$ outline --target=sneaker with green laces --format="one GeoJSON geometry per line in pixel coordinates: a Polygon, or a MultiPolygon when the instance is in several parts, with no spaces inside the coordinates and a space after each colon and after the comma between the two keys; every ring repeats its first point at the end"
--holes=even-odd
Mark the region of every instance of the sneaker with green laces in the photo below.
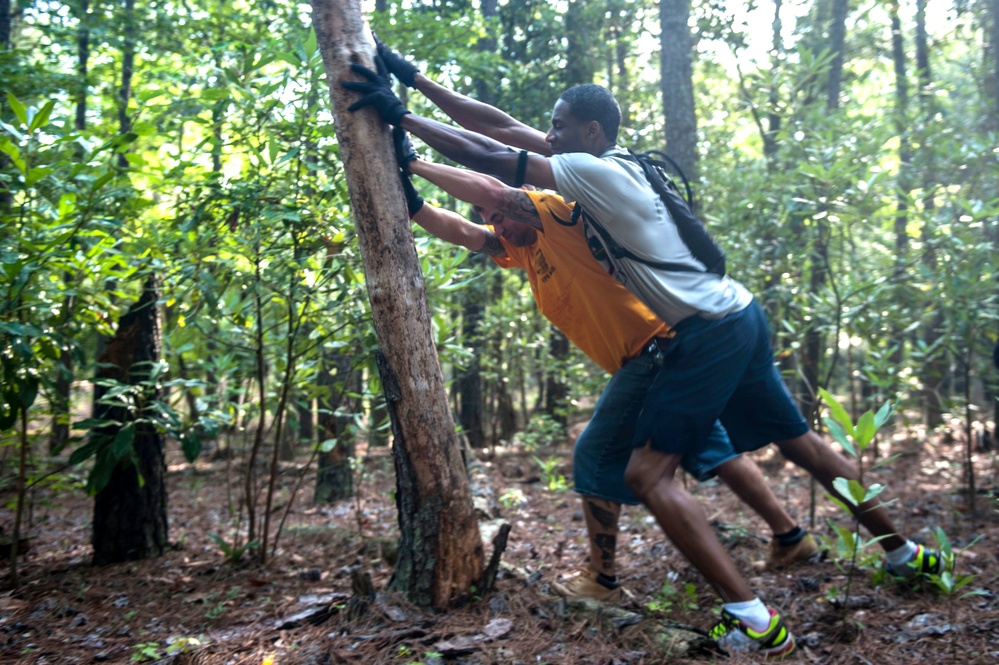
{"type": "Polygon", "coordinates": [[[893,566],[889,563],[885,563],[885,569],[895,580],[908,581],[916,580],[924,575],[938,575],[953,567],[953,560],[943,556],[940,552],[927,548],[922,545],[917,545],[916,555],[909,562],[897,567],[893,566]]]}
{"type": "Polygon", "coordinates": [[[795,650],[795,639],[791,632],[786,628],[780,615],[770,607],[770,624],[764,632],[757,632],[728,612],[723,609],[719,623],[712,628],[709,634],[725,652],[753,652],[767,658],[784,657],[795,650]]]}

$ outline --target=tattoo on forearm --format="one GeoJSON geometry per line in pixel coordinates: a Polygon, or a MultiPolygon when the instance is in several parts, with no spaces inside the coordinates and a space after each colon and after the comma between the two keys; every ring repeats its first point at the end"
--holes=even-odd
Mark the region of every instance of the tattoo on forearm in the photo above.
{"type": "Polygon", "coordinates": [[[613,570],[614,557],[616,545],[616,537],[612,535],[602,534],[596,534],[594,537],[594,542],[600,551],[601,565],[604,570],[613,570]]]}
{"type": "Polygon", "coordinates": [[[601,507],[596,502],[592,501],[587,501],[587,505],[592,515],[601,526],[608,529],[616,527],[617,519],[614,513],[601,507]]]}
{"type": "Polygon", "coordinates": [[[505,199],[499,207],[500,212],[511,219],[531,226],[539,230],[543,229],[538,211],[534,202],[525,191],[513,188],[506,190],[505,199]]]}
{"type": "Polygon", "coordinates": [[[505,250],[497,235],[489,232],[479,252],[484,253],[490,256],[499,256],[505,253],[505,250]]]}

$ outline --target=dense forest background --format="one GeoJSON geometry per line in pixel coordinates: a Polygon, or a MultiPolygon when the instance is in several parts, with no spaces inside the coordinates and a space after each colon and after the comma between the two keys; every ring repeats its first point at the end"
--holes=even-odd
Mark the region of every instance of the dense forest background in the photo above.
{"type": "MultiPolygon", "coordinates": [[[[150,492],[146,442],[156,440],[189,459],[237,459],[246,463],[227,509],[229,529],[218,538],[229,551],[249,544],[261,563],[277,551],[283,520],[275,506],[299,492],[320,503],[352,497],[356,444],[375,450],[390,439],[370,311],[323,70],[307,4],[283,2],[0,0],[0,491],[7,502],[0,525],[9,538],[31,527],[25,509],[34,494],[95,495],[95,561],[124,560],[137,553],[101,543],[121,536],[99,498],[120,483],[150,492]],[[300,476],[281,475],[281,461],[307,459],[300,476]]],[[[608,86],[623,104],[622,145],[674,155],[692,181],[699,213],[728,253],[729,273],[749,286],[769,313],[780,365],[793,392],[821,428],[815,391],[826,387],[856,415],[889,400],[897,405],[892,428],[922,432],[944,431],[964,444],[953,463],[975,497],[974,461],[994,440],[999,374],[991,366],[999,319],[999,0],[757,2],[580,0],[376,1],[368,17],[380,36],[437,80],[545,130],[552,104],[565,86],[586,81],[608,86]]],[[[607,378],[537,314],[525,277],[416,231],[416,240],[452,410],[471,449],[485,453],[513,443],[535,452],[539,473],[546,470],[546,449],[590,408],[607,378]]],[[[137,509],[151,519],[139,537],[148,555],[167,548],[167,524],[154,497],[137,509]]],[[[421,182],[423,196],[472,216],[471,211],[421,182]]],[[[438,113],[411,90],[406,103],[422,115],[438,113]]]]}

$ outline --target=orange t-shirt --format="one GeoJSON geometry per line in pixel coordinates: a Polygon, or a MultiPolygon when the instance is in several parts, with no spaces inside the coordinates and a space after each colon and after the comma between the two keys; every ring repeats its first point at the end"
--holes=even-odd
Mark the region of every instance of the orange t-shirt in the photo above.
{"type": "Polygon", "coordinates": [[[652,337],[665,335],[669,329],[662,321],[615,279],[592,257],[580,224],[570,222],[572,208],[559,196],[542,192],[528,191],[539,214],[543,230],[539,231],[535,242],[525,247],[515,247],[500,237],[507,257],[492,257],[502,268],[518,267],[527,272],[533,295],[542,314],[596,363],[611,373],[615,372],[629,359],[638,354],[652,337]]]}

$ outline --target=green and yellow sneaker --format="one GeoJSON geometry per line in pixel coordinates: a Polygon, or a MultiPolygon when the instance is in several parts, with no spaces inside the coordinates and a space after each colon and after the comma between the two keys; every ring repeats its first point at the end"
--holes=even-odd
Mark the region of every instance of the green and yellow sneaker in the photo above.
{"type": "Polygon", "coordinates": [[[720,621],[711,630],[709,634],[726,652],[754,652],[768,658],[776,658],[788,655],[795,650],[795,640],[791,632],[787,630],[780,616],[774,609],[770,608],[770,622],[768,628],[762,632],[755,631],[738,618],[723,610],[720,621]]]}
{"type": "Polygon", "coordinates": [[[896,567],[888,563],[885,564],[885,569],[895,580],[908,581],[914,580],[923,575],[938,575],[953,568],[953,559],[949,559],[936,550],[928,549],[921,545],[917,545],[916,555],[908,562],[900,566],[896,567]]]}

